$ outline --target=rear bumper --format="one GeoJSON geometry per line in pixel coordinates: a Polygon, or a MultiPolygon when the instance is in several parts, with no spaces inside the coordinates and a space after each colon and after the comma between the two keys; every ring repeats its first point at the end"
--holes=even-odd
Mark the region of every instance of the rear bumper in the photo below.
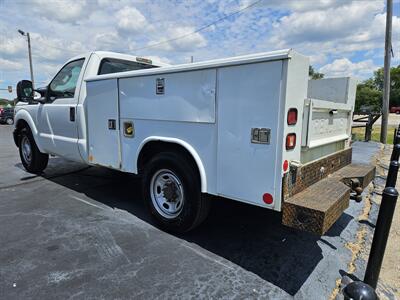
{"type": "Polygon", "coordinates": [[[336,221],[342,214],[345,209],[349,206],[350,193],[352,189],[356,185],[364,189],[373,179],[375,175],[375,166],[350,164],[351,159],[351,149],[347,149],[342,151],[315,161],[291,171],[285,178],[283,188],[285,196],[283,204],[283,212],[282,223],[287,226],[314,233],[322,236],[336,221]]]}

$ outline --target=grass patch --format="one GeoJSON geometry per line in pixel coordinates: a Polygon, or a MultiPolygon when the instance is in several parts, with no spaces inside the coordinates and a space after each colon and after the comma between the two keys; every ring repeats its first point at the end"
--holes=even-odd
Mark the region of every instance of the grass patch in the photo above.
{"type": "MultiPolygon", "coordinates": [[[[362,141],[364,141],[365,133],[365,128],[352,128],[353,140],[362,141]]],[[[374,126],[372,130],[371,139],[373,141],[380,142],[380,133],[381,127],[379,126],[374,126]]],[[[387,132],[387,144],[393,144],[394,131],[396,127],[394,126],[389,126],[387,132]]]]}

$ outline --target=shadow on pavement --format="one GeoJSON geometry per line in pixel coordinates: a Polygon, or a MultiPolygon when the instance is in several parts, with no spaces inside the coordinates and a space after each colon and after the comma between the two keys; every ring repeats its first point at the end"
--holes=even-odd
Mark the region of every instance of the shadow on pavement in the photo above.
{"type": "MultiPolygon", "coordinates": [[[[321,237],[294,230],[281,225],[281,215],[276,212],[218,197],[214,199],[210,214],[206,221],[198,228],[192,232],[178,237],[196,244],[209,251],[226,259],[259,276],[263,279],[281,288],[291,295],[295,295],[305,282],[323,257],[321,248],[316,241],[320,241],[333,249],[337,248],[321,237]]],[[[102,203],[110,207],[125,210],[145,221],[154,225],[142,202],[141,180],[137,177],[108,169],[92,168],[62,176],[48,176],[43,174],[47,179],[77,192],[83,193],[92,200],[102,203]]],[[[352,218],[348,214],[344,214],[332,228],[326,236],[338,236],[352,218]]]]}

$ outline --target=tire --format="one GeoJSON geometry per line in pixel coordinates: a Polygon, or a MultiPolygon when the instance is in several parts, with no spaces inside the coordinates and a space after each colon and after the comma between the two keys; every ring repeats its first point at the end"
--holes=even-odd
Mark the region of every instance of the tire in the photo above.
{"type": "Polygon", "coordinates": [[[206,195],[202,195],[200,188],[200,179],[195,169],[185,157],[173,152],[164,152],[156,155],[145,165],[143,180],[143,192],[145,203],[152,217],[161,228],[167,231],[175,233],[184,233],[193,229],[201,223],[207,217],[210,207],[210,200],[206,195]]]}
{"type": "Polygon", "coordinates": [[[24,167],[28,172],[36,174],[40,173],[47,167],[49,155],[47,154],[41,153],[38,148],[35,142],[30,129],[28,128],[23,128],[19,135],[19,143],[18,141],[19,148],[19,152],[21,161],[24,167]]]}
{"type": "Polygon", "coordinates": [[[11,118],[7,118],[6,120],[6,124],[9,125],[13,125],[14,124],[14,120],[11,118]]]}

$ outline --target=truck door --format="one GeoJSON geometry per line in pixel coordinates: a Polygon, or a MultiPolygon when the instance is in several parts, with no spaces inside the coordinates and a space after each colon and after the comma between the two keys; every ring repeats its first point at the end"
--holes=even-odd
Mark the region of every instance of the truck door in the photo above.
{"type": "Polygon", "coordinates": [[[88,159],[90,163],[116,169],[120,169],[120,143],[119,134],[120,130],[119,125],[118,84],[117,79],[110,79],[106,80],[86,82],[87,94],[86,102],[89,155],[88,159]]]}
{"type": "Polygon", "coordinates": [[[54,154],[77,161],[81,160],[77,144],[78,139],[76,117],[76,108],[78,101],[80,89],[80,84],[82,81],[85,62],[85,58],[83,57],[78,59],[68,62],[56,75],[49,85],[46,96],[47,98],[46,103],[39,105],[37,114],[39,135],[41,144],[45,151],[54,154]]]}

